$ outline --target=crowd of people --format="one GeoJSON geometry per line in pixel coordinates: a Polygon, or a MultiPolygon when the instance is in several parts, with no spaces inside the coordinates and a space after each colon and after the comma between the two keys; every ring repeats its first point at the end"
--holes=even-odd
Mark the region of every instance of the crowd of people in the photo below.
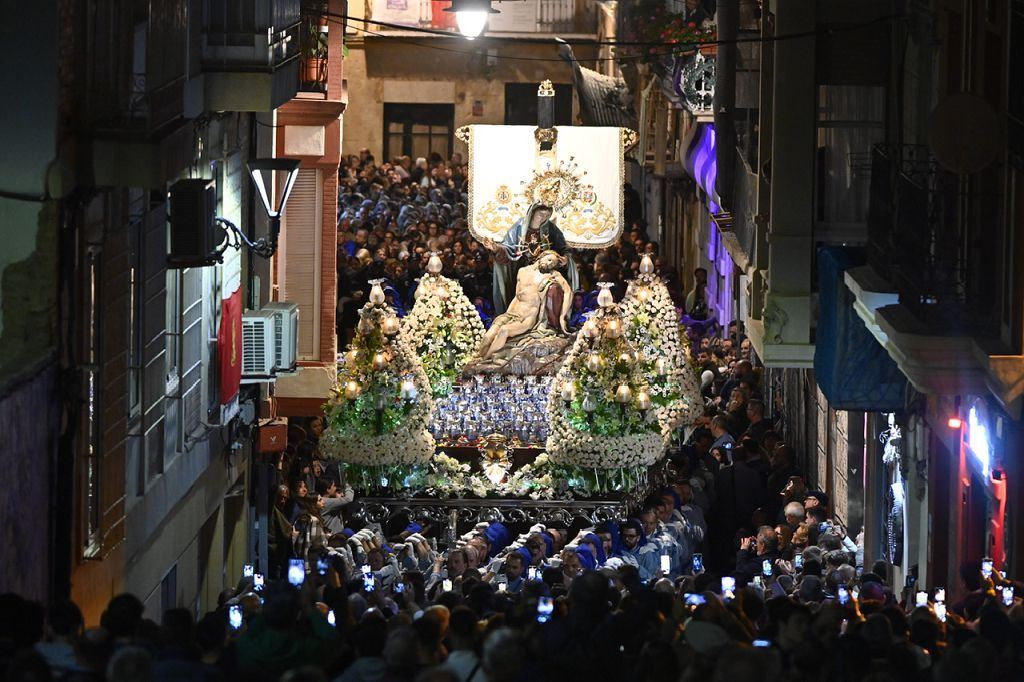
{"type": "Polygon", "coordinates": [[[111,599],[97,626],[85,627],[80,610],[70,601],[44,607],[11,594],[0,595],[0,671],[6,681],[141,682],[152,680],[220,680],[472,682],[595,680],[772,682],[776,680],[991,681],[1024,680],[1024,607],[1015,596],[1024,586],[976,563],[963,566],[963,597],[947,605],[944,594],[898,590],[886,582],[888,567],[880,561],[864,571],[838,529],[828,521],[827,500],[816,494],[785,505],[781,524],[761,526],[739,541],[732,568],[725,574],[703,564],[701,553],[680,554],[680,548],[700,549],[704,527],[701,500],[684,476],[655,495],[636,517],[574,531],[537,524],[517,536],[501,523],[481,523],[443,552],[416,521],[391,536],[373,524],[332,534],[329,544],[290,562],[285,578],[274,579],[245,570],[237,586],[221,593],[217,608],[196,620],[191,609],[173,608],[151,621],[138,597],[125,593],[111,599]]]}
{"type": "MultiPolygon", "coordinates": [[[[965,563],[954,602],[943,594],[888,584],[892,571],[883,561],[866,562],[860,533],[851,533],[832,515],[828,495],[810,487],[769,398],[741,324],[718,330],[704,297],[708,274],[699,268],[686,295],[672,270],[656,259],[686,326],[706,405],[681,447],[673,448],[659,476],[660,486],[627,518],[565,525],[479,523],[447,547],[429,519],[410,517],[384,527],[348,511],[355,494],[338,465],[319,457],[320,419],[292,423],[267,526],[269,565],[244,568],[236,586],[221,593],[216,609],[200,616],[183,607],[150,614],[136,596],[122,593],[111,600],[98,624],[85,624],[77,605],[66,601],[44,606],[10,594],[0,596],[0,672],[10,681],[141,682],[152,680],[219,680],[493,682],[528,680],[728,680],[732,682],[790,680],[1024,680],[1024,587],[985,565],[965,563]]],[[[367,151],[347,159],[340,170],[339,261],[339,326],[342,342],[350,334],[373,279],[385,278],[387,295],[400,314],[407,311],[430,252],[441,253],[446,275],[458,279],[486,322],[491,319],[491,253],[469,234],[465,217],[465,164],[458,155],[378,164],[367,151]]],[[[639,198],[627,188],[628,230],[614,247],[579,257],[582,285],[574,300],[574,326],[581,324],[597,281],[610,281],[621,298],[644,252],[658,256],[637,215],[639,198]]]]}

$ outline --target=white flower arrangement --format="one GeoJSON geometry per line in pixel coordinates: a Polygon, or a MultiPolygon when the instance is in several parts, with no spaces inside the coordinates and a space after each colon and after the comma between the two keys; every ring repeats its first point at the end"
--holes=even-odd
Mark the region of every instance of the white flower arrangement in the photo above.
{"type": "Polygon", "coordinates": [[[658,418],[651,405],[640,408],[639,395],[646,395],[648,377],[644,376],[635,358],[636,351],[622,333],[622,320],[617,306],[612,303],[595,311],[584,325],[552,383],[548,401],[549,435],[546,448],[551,462],[557,465],[605,470],[646,467],[661,459],[668,441],[669,429],[658,418]],[[616,404],[620,390],[626,394],[626,403],[616,404]]]}
{"type": "Polygon", "coordinates": [[[642,274],[630,283],[621,305],[626,324],[626,337],[640,352],[644,373],[649,377],[652,399],[659,419],[669,432],[683,425],[691,424],[700,416],[703,405],[698,378],[689,359],[688,342],[679,330],[679,315],[663,280],[653,274],[642,274]]]}
{"type": "Polygon", "coordinates": [[[410,313],[403,319],[400,335],[407,345],[416,352],[423,366],[435,396],[446,395],[463,368],[476,355],[485,331],[478,312],[466,295],[458,282],[438,274],[431,273],[424,276],[417,290],[417,299],[410,313]]]}
{"type": "Polygon", "coordinates": [[[320,451],[329,458],[360,466],[387,466],[420,464],[429,461],[435,452],[435,442],[429,428],[435,407],[431,396],[430,383],[417,356],[398,334],[398,319],[383,301],[383,295],[376,283],[370,299],[360,312],[361,319],[357,333],[343,362],[339,363],[336,383],[325,405],[326,427],[320,439],[320,451]]]}

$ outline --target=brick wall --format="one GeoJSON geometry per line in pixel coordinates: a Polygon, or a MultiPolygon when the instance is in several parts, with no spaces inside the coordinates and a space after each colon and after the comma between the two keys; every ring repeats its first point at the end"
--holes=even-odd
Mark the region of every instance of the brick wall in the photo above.
{"type": "Polygon", "coordinates": [[[55,393],[56,365],[52,362],[15,387],[0,399],[0,468],[4,473],[4,485],[0,486],[0,538],[4,560],[0,561],[0,593],[11,591],[33,599],[45,601],[48,597],[50,548],[49,478],[57,441],[57,397],[55,393]]]}

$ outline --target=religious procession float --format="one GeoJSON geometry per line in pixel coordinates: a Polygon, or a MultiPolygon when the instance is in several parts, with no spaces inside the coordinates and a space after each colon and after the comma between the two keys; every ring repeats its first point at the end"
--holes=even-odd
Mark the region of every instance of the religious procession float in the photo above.
{"type": "Polygon", "coordinates": [[[580,285],[573,250],[601,249],[617,241],[622,231],[624,153],[637,139],[632,130],[603,127],[553,127],[553,91],[547,81],[539,92],[540,126],[467,126],[457,133],[470,149],[469,219],[470,233],[494,254],[494,302],[497,316],[487,331],[458,282],[443,276],[441,259],[432,255],[409,314],[400,321],[377,282],[361,312],[356,335],[338,365],[337,382],[325,405],[326,427],[320,441],[321,452],[340,462],[366,513],[382,521],[393,515],[433,519],[455,532],[457,525],[484,521],[568,523],[579,516],[590,522],[623,516],[647,494],[673,435],[697,417],[703,403],[674,305],[650,258],[645,256],[622,301],[616,304],[608,284],[601,283],[595,308],[577,330],[569,326],[573,295],[580,285]]]}

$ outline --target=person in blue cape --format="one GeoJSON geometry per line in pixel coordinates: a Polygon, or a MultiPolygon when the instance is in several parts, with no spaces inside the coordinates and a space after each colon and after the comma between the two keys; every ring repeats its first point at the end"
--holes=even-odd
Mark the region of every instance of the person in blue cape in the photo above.
{"type": "Polygon", "coordinates": [[[641,522],[635,518],[630,518],[620,526],[620,534],[623,545],[620,556],[629,563],[636,563],[641,579],[645,581],[658,577],[660,569],[660,559],[661,551],[659,546],[648,539],[641,522]]]}
{"type": "Polygon", "coordinates": [[[488,239],[483,244],[494,253],[493,282],[493,300],[496,314],[504,314],[515,293],[518,272],[521,268],[534,262],[539,255],[546,251],[554,251],[567,259],[567,279],[573,292],[579,287],[579,275],[561,230],[551,221],[552,207],[540,203],[534,203],[528,210],[526,215],[514,224],[500,243],[488,239]]]}

